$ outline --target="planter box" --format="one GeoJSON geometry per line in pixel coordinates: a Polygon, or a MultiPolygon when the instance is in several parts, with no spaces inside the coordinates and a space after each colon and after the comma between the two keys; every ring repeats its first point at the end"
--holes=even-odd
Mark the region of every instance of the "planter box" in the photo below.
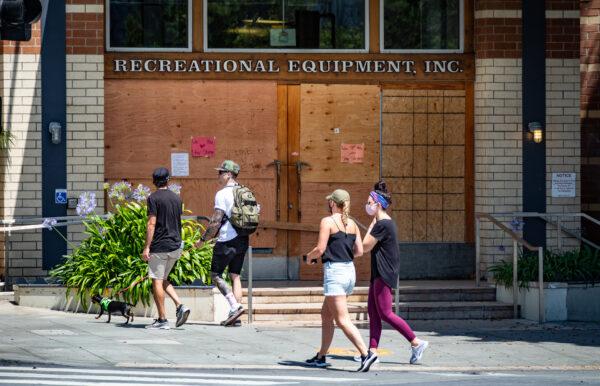
{"type": "MultiPolygon", "coordinates": [[[[86,311],[75,297],[75,290],[66,296],[67,288],[59,285],[30,285],[14,285],[14,300],[17,305],[63,311],[99,313],[99,306],[91,303],[88,297],[88,307],[86,311]]],[[[183,303],[191,309],[189,320],[203,322],[219,322],[227,317],[229,307],[225,299],[216,288],[205,286],[183,286],[174,288],[183,303]]],[[[156,308],[152,300],[150,307],[145,307],[140,303],[133,308],[135,316],[149,317],[156,316],[156,308]]],[[[173,319],[175,315],[175,306],[167,295],[165,300],[166,314],[173,319]]]]}
{"type": "Polygon", "coordinates": [[[567,304],[568,320],[573,321],[600,322],[600,285],[595,286],[580,284],[569,284],[567,296],[567,304]]]}
{"type": "MultiPolygon", "coordinates": [[[[567,297],[568,285],[565,283],[544,283],[544,292],[545,320],[548,322],[558,322],[568,320],[567,305],[567,297]]],[[[537,282],[529,282],[530,289],[519,288],[518,302],[520,306],[520,316],[525,319],[529,320],[538,321],[539,317],[538,309],[539,299],[539,286],[537,282]]],[[[513,300],[513,289],[497,284],[496,293],[498,301],[512,304],[513,300]]]]}

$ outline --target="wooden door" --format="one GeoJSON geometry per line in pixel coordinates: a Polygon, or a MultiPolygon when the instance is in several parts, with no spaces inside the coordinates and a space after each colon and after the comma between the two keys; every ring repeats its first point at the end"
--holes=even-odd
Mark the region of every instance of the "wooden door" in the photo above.
{"type": "MultiPolygon", "coordinates": [[[[182,196],[186,209],[197,215],[209,215],[213,212],[215,192],[218,188],[216,167],[225,159],[232,159],[241,165],[240,181],[254,190],[261,205],[262,218],[266,221],[275,219],[275,175],[273,167],[269,165],[277,156],[277,86],[274,82],[228,81],[128,80],[110,80],[105,83],[105,175],[109,183],[125,179],[135,184],[141,183],[150,186],[153,169],[159,166],[171,166],[171,153],[181,152],[189,153],[189,177],[177,177],[172,180],[182,185],[182,196]],[[191,139],[197,136],[216,138],[216,152],[213,158],[191,157],[191,139]]],[[[274,248],[276,244],[276,231],[260,229],[252,238],[251,242],[254,247],[274,248]]]]}
{"type": "MultiPolygon", "coordinates": [[[[290,220],[296,220],[302,223],[318,225],[321,218],[327,215],[326,195],[338,188],[346,189],[351,194],[351,214],[364,224],[369,222],[364,210],[364,204],[373,185],[379,177],[379,149],[380,91],[378,86],[368,85],[343,85],[304,84],[293,86],[292,98],[287,101],[297,105],[296,117],[300,117],[297,134],[291,134],[288,138],[290,195],[291,201],[290,220]],[[364,145],[364,157],[355,163],[342,162],[342,144],[364,145]],[[298,174],[295,164],[298,160],[306,164],[298,174]]],[[[307,252],[316,245],[317,233],[303,232],[291,240],[290,251],[291,255],[300,255],[307,252]]],[[[300,270],[300,278],[304,280],[320,280],[322,276],[321,265],[308,266],[303,264],[300,270]]],[[[370,272],[370,261],[367,255],[356,260],[357,276],[360,280],[368,279],[370,272]]]]}
{"type": "Polygon", "coordinates": [[[419,89],[417,85],[403,89],[399,86],[382,89],[382,175],[388,182],[393,193],[394,205],[393,215],[397,222],[400,242],[472,242],[473,216],[472,182],[473,178],[472,137],[472,116],[469,112],[472,98],[467,96],[470,89],[463,84],[438,86],[432,84],[419,89]]]}

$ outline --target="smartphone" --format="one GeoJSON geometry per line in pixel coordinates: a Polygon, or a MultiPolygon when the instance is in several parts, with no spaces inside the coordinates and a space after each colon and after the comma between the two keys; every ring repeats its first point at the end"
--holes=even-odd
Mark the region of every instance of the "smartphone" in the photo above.
{"type": "MultiPolygon", "coordinates": [[[[307,255],[303,255],[302,258],[303,258],[303,262],[305,262],[305,264],[308,260],[307,255]]],[[[316,264],[316,260],[314,260],[309,263],[311,264],[316,264]]]]}

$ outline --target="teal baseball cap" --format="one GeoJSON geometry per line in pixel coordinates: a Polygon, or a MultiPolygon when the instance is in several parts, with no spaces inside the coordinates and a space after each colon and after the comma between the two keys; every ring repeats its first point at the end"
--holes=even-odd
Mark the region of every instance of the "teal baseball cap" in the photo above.
{"type": "Polygon", "coordinates": [[[226,160],[221,163],[220,167],[214,169],[218,170],[216,171],[230,172],[237,175],[240,171],[240,167],[238,164],[231,160],[226,160]]]}

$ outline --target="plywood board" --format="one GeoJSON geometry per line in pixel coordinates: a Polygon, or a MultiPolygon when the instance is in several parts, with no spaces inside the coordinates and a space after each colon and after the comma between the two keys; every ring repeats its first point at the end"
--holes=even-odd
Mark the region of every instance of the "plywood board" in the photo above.
{"type": "Polygon", "coordinates": [[[414,146],[413,150],[414,152],[413,168],[412,175],[415,177],[426,177],[428,174],[427,168],[428,156],[428,148],[425,146],[414,146]]]}
{"type": "Polygon", "coordinates": [[[432,242],[437,242],[443,240],[443,228],[442,230],[443,222],[442,211],[427,211],[427,241],[432,242]]]}
{"type": "Polygon", "coordinates": [[[441,177],[442,175],[444,163],[444,147],[440,146],[430,146],[426,149],[428,150],[428,157],[427,176],[432,177],[441,177]]]}
{"type": "Polygon", "coordinates": [[[412,178],[387,178],[385,179],[389,191],[396,194],[404,193],[404,194],[408,193],[412,193],[412,178]]]}
{"type": "Polygon", "coordinates": [[[427,125],[428,139],[427,143],[430,145],[442,145],[444,142],[444,115],[440,114],[428,114],[427,125]]]}
{"type": "Polygon", "coordinates": [[[464,113],[465,111],[465,98],[463,97],[445,97],[444,100],[444,113],[464,113]]]}
{"type": "Polygon", "coordinates": [[[414,145],[426,145],[428,142],[428,118],[427,114],[414,114],[414,145]]]}
{"type": "Polygon", "coordinates": [[[421,96],[417,97],[414,97],[414,113],[427,113],[428,109],[428,104],[427,97],[425,96],[421,96]]]}
{"type": "Polygon", "coordinates": [[[409,211],[413,209],[412,200],[413,202],[413,195],[411,194],[393,194],[393,207],[396,209],[405,211],[409,211]]]}
{"type": "MultiPolygon", "coordinates": [[[[391,146],[384,146],[382,164],[383,177],[411,177],[413,168],[413,146],[401,146],[393,145],[391,146]]],[[[376,180],[371,177],[371,181],[376,180]]]]}
{"type": "Polygon", "coordinates": [[[464,194],[443,194],[443,210],[465,210],[465,199],[464,194]]]}
{"type": "Polygon", "coordinates": [[[311,165],[302,171],[302,182],[328,182],[351,183],[357,181],[375,181],[379,176],[379,88],[375,86],[353,85],[330,85],[304,84],[300,87],[300,158],[311,165]],[[340,163],[341,143],[365,145],[364,158],[363,163],[340,163]]]}
{"type": "Polygon", "coordinates": [[[413,210],[426,210],[427,208],[427,194],[414,194],[413,197],[413,210]]]}
{"type": "Polygon", "coordinates": [[[444,117],[444,141],[443,141],[445,145],[465,145],[465,114],[445,114],[444,117]]]}
{"type": "Polygon", "coordinates": [[[424,194],[428,192],[427,187],[427,178],[414,178],[413,181],[413,193],[422,193],[424,194]]]}
{"type": "MultiPolygon", "coordinates": [[[[428,96],[428,110],[427,110],[429,114],[436,113],[443,113],[444,109],[444,98],[441,96],[428,96]]],[[[436,94],[436,92],[431,91],[428,93],[432,94],[430,93],[436,94]]]]}
{"type": "Polygon", "coordinates": [[[382,96],[385,98],[386,97],[395,97],[393,96],[402,97],[408,97],[413,96],[415,91],[410,89],[404,89],[388,88],[384,88],[382,92],[382,96]]]}
{"type": "Polygon", "coordinates": [[[413,211],[413,241],[418,242],[427,241],[427,211],[413,211]]]}
{"type": "Polygon", "coordinates": [[[428,194],[427,197],[427,208],[428,210],[441,211],[443,206],[443,198],[442,194],[428,194]]]}
{"type": "Polygon", "coordinates": [[[402,145],[412,145],[413,141],[413,114],[393,113],[386,113],[382,115],[382,136],[383,144],[402,145]]]}
{"type": "Polygon", "coordinates": [[[464,242],[465,236],[465,219],[464,212],[460,211],[443,211],[443,240],[447,242],[464,242]]]}
{"type": "Polygon", "coordinates": [[[465,151],[464,146],[444,146],[443,151],[443,173],[444,177],[457,177],[464,176],[465,160],[465,151]]]}
{"type": "Polygon", "coordinates": [[[443,193],[443,179],[441,178],[428,178],[427,181],[427,192],[430,193],[443,193]]]}
{"type": "Polygon", "coordinates": [[[414,102],[412,97],[406,96],[395,96],[393,97],[385,97],[383,100],[383,113],[412,113],[414,110],[414,102]]]}
{"type": "Polygon", "coordinates": [[[398,240],[401,242],[412,241],[413,237],[412,233],[413,213],[412,211],[406,211],[394,210],[392,216],[397,225],[398,233],[398,240]]]}
{"type": "Polygon", "coordinates": [[[446,193],[464,193],[465,191],[465,182],[463,178],[444,178],[443,181],[443,192],[446,193]]]}

